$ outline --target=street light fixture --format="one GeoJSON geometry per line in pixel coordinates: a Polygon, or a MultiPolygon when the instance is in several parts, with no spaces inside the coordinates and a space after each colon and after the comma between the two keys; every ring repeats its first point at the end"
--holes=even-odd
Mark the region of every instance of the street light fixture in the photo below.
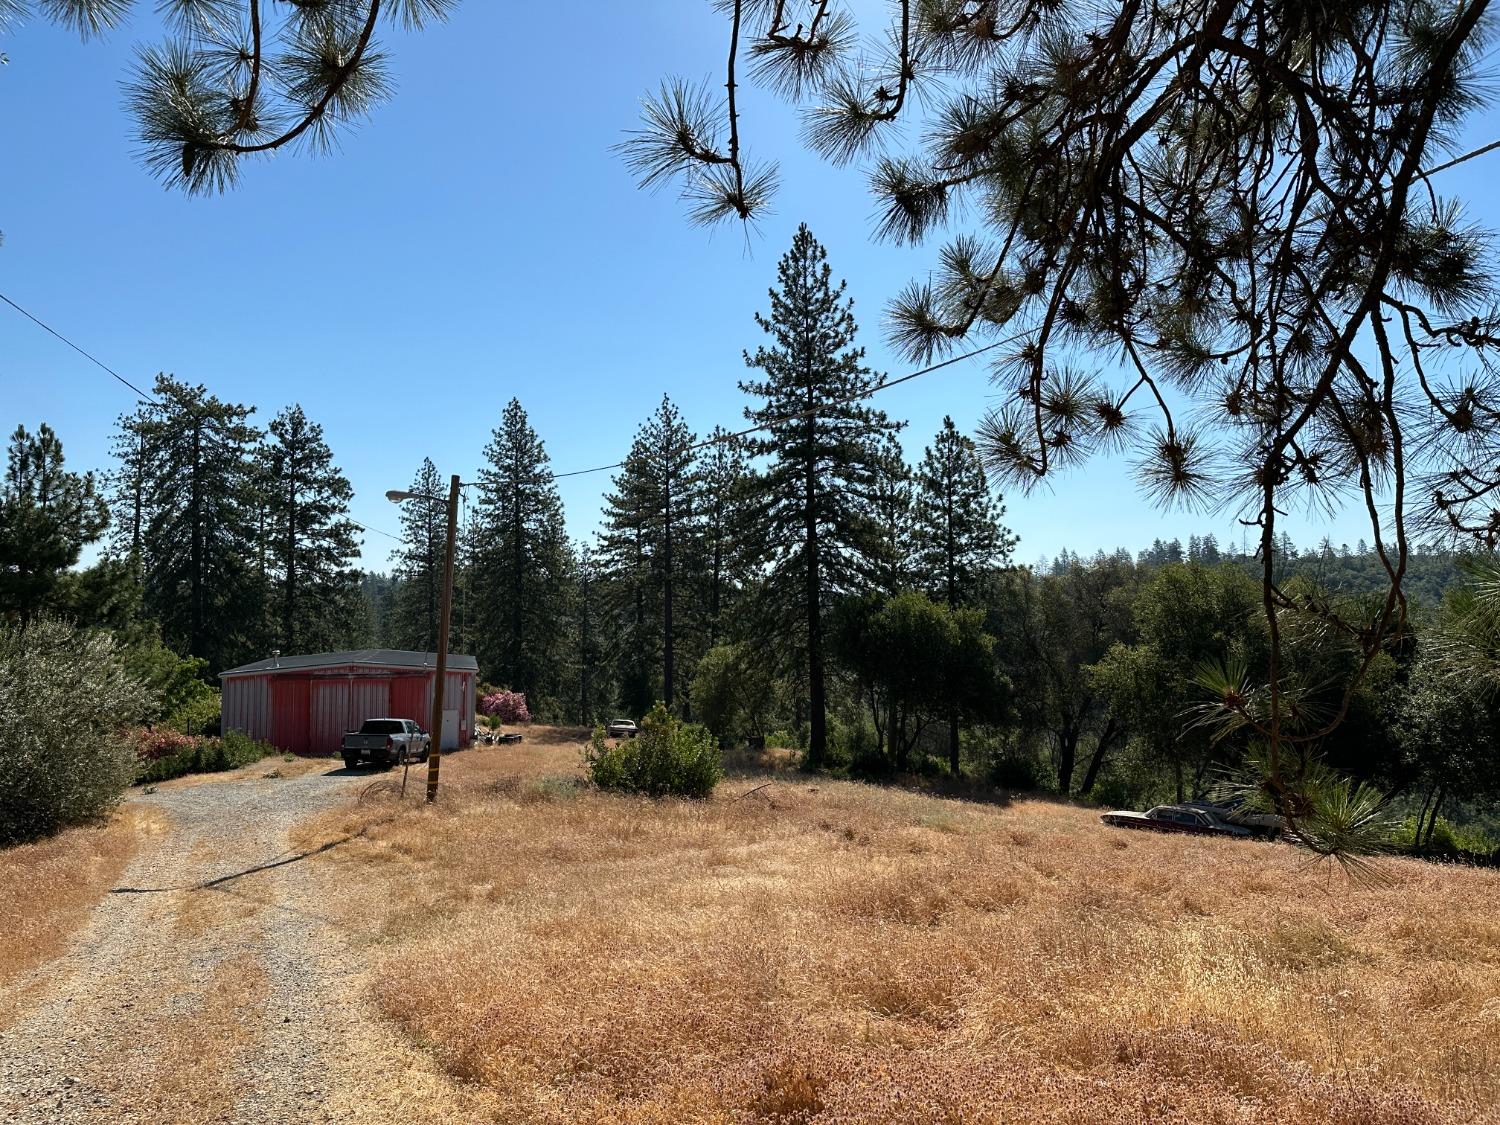
{"type": "MultiPolygon", "coordinates": [[[[443,703],[450,630],[458,500],[461,484],[459,475],[452,475],[447,502],[447,533],[440,615],[440,629],[431,717],[430,732],[435,732],[435,743],[429,746],[426,798],[429,803],[435,801],[438,789],[441,754],[443,703]]],[[[397,504],[410,500],[443,503],[440,497],[399,490],[391,490],[385,493],[387,499],[397,504]]]]}

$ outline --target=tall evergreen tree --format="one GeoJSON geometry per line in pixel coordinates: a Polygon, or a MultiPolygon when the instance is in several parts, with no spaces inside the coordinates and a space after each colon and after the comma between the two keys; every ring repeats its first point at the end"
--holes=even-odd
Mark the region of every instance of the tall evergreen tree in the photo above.
{"type": "Polygon", "coordinates": [[[699,457],[696,546],[700,556],[695,567],[698,590],[694,601],[701,617],[699,629],[705,651],[722,642],[728,633],[730,612],[743,585],[747,549],[751,536],[756,478],[748,464],[743,441],[731,437],[722,427],[716,427],[709,436],[710,443],[699,457]]]}
{"type": "Polygon", "coordinates": [[[57,607],[57,594],[66,572],[76,565],[84,547],[99,540],[109,520],[106,505],[96,490],[92,473],[79,474],[66,471],[63,445],[49,425],[43,422],[35,436],[20,425],[11,437],[4,479],[0,489],[0,616],[15,615],[25,622],[42,610],[57,607]]]}
{"type": "MultiPolygon", "coordinates": [[[[389,640],[395,647],[423,651],[435,651],[437,646],[446,536],[446,515],[441,504],[414,500],[401,504],[402,546],[397,554],[395,575],[399,582],[395,589],[389,627],[389,640]]],[[[446,496],[446,488],[433,462],[425,457],[408,491],[425,497],[446,496]]]]}
{"type": "Polygon", "coordinates": [[[347,516],[353,488],[336,465],[320,425],[309,421],[300,405],[292,405],[269,423],[269,439],[263,452],[267,526],[265,532],[271,558],[272,612],[281,649],[287,653],[346,648],[354,631],[359,574],[354,565],[360,548],[355,525],[347,516]]]}
{"type": "Polygon", "coordinates": [[[489,546],[474,563],[476,621],[479,632],[479,657],[486,674],[533,698],[533,711],[560,698],[565,585],[569,571],[562,508],[545,448],[517,399],[510,400],[485,452],[486,464],[480,471],[479,519],[489,546]]]}
{"type": "Polygon", "coordinates": [[[261,432],[248,422],[254,408],[225,402],[197,387],[160,373],[153,387],[153,399],[121,419],[116,445],[124,467],[116,489],[122,523],[133,530],[139,510],[138,556],[145,612],[161,623],[163,641],[173,650],[205,659],[213,671],[254,655],[264,641],[264,590],[256,577],[253,514],[256,505],[257,467],[253,452],[261,432]]]}
{"type": "MultiPolygon", "coordinates": [[[[989,569],[1008,560],[1016,541],[999,523],[1005,508],[991,496],[985,472],[974,442],[958,431],[951,417],[945,416],[941,430],[927,450],[917,473],[916,524],[916,566],[930,592],[954,610],[970,603],[989,569]]],[[[952,773],[959,773],[959,716],[956,707],[949,712],[949,766],[952,773]]]]}
{"type": "Polygon", "coordinates": [[[987,569],[1008,562],[1017,540],[999,522],[1006,508],[992,494],[975,443],[957,429],[950,416],[946,418],[932,445],[927,447],[916,475],[915,522],[916,566],[929,593],[955,609],[971,601],[987,569]]]}
{"type": "Polygon", "coordinates": [[[745,411],[748,419],[769,429],[749,443],[750,453],[772,459],[764,477],[764,517],[767,525],[768,591],[785,628],[798,638],[805,660],[809,728],[808,763],[817,768],[826,759],[825,616],[834,595],[855,588],[879,546],[868,512],[877,474],[877,437],[900,427],[858,400],[879,386],[882,378],[863,364],[864,350],[853,345],[857,328],[843,282],[833,285],[825,251],[803,224],[778,266],[778,287],[770,290],[770,316],[756,315],[756,322],[772,341],[745,356],[746,365],[763,373],[763,379],[742,381],[740,389],[765,401],[745,411]]]}
{"type": "Polygon", "coordinates": [[[594,549],[588,542],[576,545],[574,563],[575,589],[574,603],[576,654],[579,693],[578,698],[578,715],[580,723],[589,724],[596,720],[602,699],[599,678],[601,661],[600,634],[599,575],[597,559],[594,549]]]}
{"type": "Polygon", "coordinates": [[[912,474],[898,440],[893,433],[885,433],[877,444],[870,500],[870,517],[878,535],[871,576],[874,587],[889,597],[912,589],[914,574],[912,551],[916,528],[914,522],[916,497],[912,474]]]}
{"type": "Polygon", "coordinates": [[[654,669],[659,666],[660,629],[655,624],[651,554],[649,543],[652,503],[647,489],[649,452],[642,434],[638,432],[606,498],[597,561],[604,579],[603,603],[612,621],[607,656],[615,668],[621,692],[621,703],[633,714],[644,714],[657,699],[658,687],[654,669]]]}
{"type": "MultiPolygon", "coordinates": [[[[700,486],[695,446],[696,438],[666,395],[655,412],[641,427],[606,504],[606,542],[618,579],[626,583],[635,604],[639,643],[651,636],[651,649],[660,654],[659,672],[650,669],[651,695],[660,685],[660,697],[670,709],[676,707],[679,663],[679,602],[685,591],[687,574],[697,556],[693,508],[700,486]]],[[[654,698],[631,701],[650,705],[654,698]]]]}

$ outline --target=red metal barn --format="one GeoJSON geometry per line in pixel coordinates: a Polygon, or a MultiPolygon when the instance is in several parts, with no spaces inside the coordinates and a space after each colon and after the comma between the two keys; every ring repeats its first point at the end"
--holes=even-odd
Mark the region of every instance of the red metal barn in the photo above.
{"type": "MultiPolygon", "coordinates": [[[[339,751],[344,732],[358,728],[366,719],[385,717],[411,719],[428,728],[431,723],[432,694],[436,671],[436,654],[396,650],[364,650],[293,656],[277,656],[222,672],[222,729],[239,730],[288,752],[303,754],[333,754],[339,751]]],[[[440,748],[447,749],[470,745],[473,733],[477,668],[475,657],[448,655],[440,748]]]]}

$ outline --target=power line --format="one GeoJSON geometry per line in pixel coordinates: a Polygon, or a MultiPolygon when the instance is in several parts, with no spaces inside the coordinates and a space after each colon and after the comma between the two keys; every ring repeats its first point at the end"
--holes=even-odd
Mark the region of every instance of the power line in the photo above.
{"type": "MultiPolygon", "coordinates": [[[[813,408],[781,416],[745,429],[708,438],[685,447],[684,453],[733,441],[757,432],[809,417],[835,407],[862,400],[882,391],[984,353],[1000,346],[1018,341],[1036,330],[1029,329],[1009,337],[935,363],[892,380],[886,380],[867,390],[839,399],[822,403],[813,408]]],[[[625,461],[552,475],[555,479],[581,476],[623,467],[625,461]]]]}
{"type": "MultiPolygon", "coordinates": [[[[144,391],[92,354],[18,304],[4,293],[0,293],[0,300],[79,354],[83,356],[113,378],[133,391],[143,400],[158,405],[164,405],[152,395],[144,391]]],[[[366,532],[381,535],[398,542],[405,542],[402,537],[378,528],[370,527],[350,518],[346,517],[350,523],[366,532]]]]}
{"type": "MultiPolygon", "coordinates": [[[[887,380],[870,389],[802,411],[780,416],[764,423],[702,440],[688,447],[688,452],[736,440],[754,433],[812,416],[828,409],[861,400],[881,391],[894,387],[1024,338],[1034,330],[1027,330],[1009,337],[934,363],[891,380],[887,380]]],[[[1,300],[139,395],[143,400],[161,405],[158,400],[132,383],[93,355],[0,292],[1,300]]],[[[604,465],[553,474],[554,480],[593,474],[623,467],[624,461],[604,465]]],[[[381,535],[398,542],[405,542],[403,537],[350,519],[349,522],[367,532],[381,535]]]]}
{"type": "Polygon", "coordinates": [[[84,349],[16,303],[4,294],[0,292],[0,301],[3,301],[22,315],[66,345],[83,356],[141,397],[153,401],[151,396],[84,349]]]}
{"type": "Polygon", "coordinates": [[[1463,154],[1435,167],[1422,170],[1419,174],[1423,176],[1429,176],[1449,169],[1500,148],[1500,138],[1487,144],[1463,154]]]}

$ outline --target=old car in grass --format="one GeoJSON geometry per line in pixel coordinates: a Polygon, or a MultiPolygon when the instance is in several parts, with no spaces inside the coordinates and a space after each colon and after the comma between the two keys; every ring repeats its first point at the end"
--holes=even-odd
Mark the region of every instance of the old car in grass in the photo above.
{"type": "Polygon", "coordinates": [[[1143,812],[1117,810],[1101,814],[1102,822],[1111,826],[1203,835],[1217,835],[1249,839],[1253,834],[1248,828],[1229,824],[1204,809],[1182,805],[1160,805],[1143,812]]]}
{"type": "Polygon", "coordinates": [[[606,735],[611,738],[620,739],[637,737],[638,731],[638,726],[633,720],[617,718],[611,720],[606,727],[606,735]]]}
{"type": "Polygon", "coordinates": [[[341,751],[346,767],[353,770],[366,760],[378,768],[387,767],[395,763],[426,760],[430,751],[431,736],[413,720],[390,718],[366,719],[358,731],[345,732],[342,742],[341,751]]]}
{"type": "Polygon", "coordinates": [[[1247,806],[1242,799],[1236,798],[1231,800],[1219,801],[1194,800],[1183,802],[1183,807],[1205,811],[1225,824],[1246,829],[1253,835],[1266,839],[1278,839],[1285,833],[1287,825],[1284,818],[1272,812],[1261,811],[1247,806]]]}

